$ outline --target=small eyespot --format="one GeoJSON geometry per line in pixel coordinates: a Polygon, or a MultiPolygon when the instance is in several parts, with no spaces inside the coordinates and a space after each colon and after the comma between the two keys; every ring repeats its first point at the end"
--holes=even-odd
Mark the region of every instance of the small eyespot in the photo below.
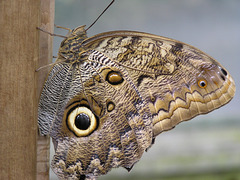
{"type": "Polygon", "coordinates": [[[115,108],[115,104],[112,102],[108,102],[107,105],[107,111],[110,112],[114,110],[115,108]]]}
{"type": "Polygon", "coordinates": [[[226,70],[222,68],[220,68],[222,73],[223,73],[224,76],[228,76],[226,75],[228,74],[226,70]]]}
{"type": "Polygon", "coordinates": [[[84,106],[77,106],[73,108],[72,108],[68,114],[67,117],[66,122],[67,120],[67,126],[69,129],[71,131],[77,136],[79,137],[86,136],[90,135],[97,127],[98,122],[95,116],[90,109],[84,106]]]}
{"type": "Polygon", "coordinates": [[[107,80],[110,84],[115,85],[121,84],[123,81],[123,79],[121,73],[116,71],[111,71],[107,74],[106,78],[106,82],[107,80]]]}
{"type": "Polygon", "coordinates": [[[206,88],[207,86],[207,81],[203,79],[200,79],[198,82],[198,86],[201,88],[206,88]]]}
{"type": "Polygon", "coordinates": [[[221,75],[220,76],[223,81],[225,81],[225,76],[221,75]]]}
{"type": "Polygon", "coordinates": [[[155,103],[156,99],[155,97],[151,95],[151,96],[150,98],[153,103],[154,101],[155,103]]]}

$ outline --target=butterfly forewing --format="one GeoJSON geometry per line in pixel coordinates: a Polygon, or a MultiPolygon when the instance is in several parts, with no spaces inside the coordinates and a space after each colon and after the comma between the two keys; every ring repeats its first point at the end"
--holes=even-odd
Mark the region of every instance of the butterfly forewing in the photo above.
{"type": "Polygon", "coordinates": [[[87,49],[93,49],[105,55],[126,69],[130,77],[144,99],[148,104],[153,116],[154,136],[165,130],[170,129],[180,122],[190,119],[199,114],[207,113],[225,104],[231,100],[235,92],[235,85],[233,80],[229,73],[215,60],[198,49],[184,43],[178,41],[163,37],[145,33],[128,31],[112,31],[114,32],[103,33],[92,37],[83,41],[83,46],[87,49]],[[200,86],[205,82],[205,87],[200,86]]]}

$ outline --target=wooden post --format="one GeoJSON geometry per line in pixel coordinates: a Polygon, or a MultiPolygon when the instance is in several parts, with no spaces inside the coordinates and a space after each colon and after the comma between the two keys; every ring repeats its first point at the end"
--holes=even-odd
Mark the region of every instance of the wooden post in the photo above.
{"type": "MultiPolygon", "coordinates": [[[[37,147],[37,180],[44,180],[49,179],[49,163],[50,141],[49,137],[45,136],[46,137],[40,136],[38,134],[37,147]]],[[[45,30],[51,32],[53,32],[54,17],[54,12],[55,4],[54,0],[42,0],[41,3],[41,23],[40,27],[45,30]]],[[[44,66],[52,62],[52,37],[48,34],[39,31],[40,35],[40,56],[39,67],[44,66]]],[[[38,72],[39,76],[39,80],[38,95],[40,95],[42,87],[42,86],[46,78],[49,68],[43,68],[38,72]]]]}
{"type": "MultiPolygon", "coordinates": [[[[38,135],[37,144],[37,180],[45,180],[49,179],[49,163],[50,143],[50,138],[47,136],[42,136],[38,135]]],[[[41,23],[39,27],[49,32],[53,32],[54,20],[55,3],[54,0],[41,0],[41,9],[40,13],[41,19],[41,23]]],[[[41,67],[50,64],[52,61],[52,37],[48,34],[41,31],[39,31],[40,36],[39,41],[39,48],[40,46],[39,53],[39,67],[41,67]]],[[[39,76],[38,87],[38,93],[36,94],[40,95],[42,87],[46,78],[49,68],[44,68],[37,72],[39,76]]]]}
{"type": "Polygon", "coordinates": [[[38,84],[38,73],[34,72],[39,66],[38,61],[40,52],[39,43],[39,31],[35,28],[41,26],[40,19],[41,21],[40,10],[41,5],[40,0],[23,1],[21,0],[1,0],[0,3],[0,82],[0,179],[6,179],[13,180],[18,179],[31,180],[36,179],[37,150],[36,146],[37,134],[37,113],[39,85],[38,84]]]}

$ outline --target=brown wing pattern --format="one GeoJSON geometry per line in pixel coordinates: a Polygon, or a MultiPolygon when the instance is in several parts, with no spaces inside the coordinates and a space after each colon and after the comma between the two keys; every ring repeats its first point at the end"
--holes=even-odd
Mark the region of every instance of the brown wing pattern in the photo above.
{"type": "Polygon", "coordinates": [[[84,27],[78,27],[62,43],[59,50],[58,63],[54,65],[44,85],[40,99],[38,120],[41,134],[49,134],[53,139],[56,152],[51,166],[60,179],[94,179],[101,175],[105,174],[114,167],[122,166],[129,170],[141,157],[144,151],[149,148],[154,138],[160,133],[170,129],[179,123],[190,119],[199,114],[207,113],[225,104],[231,100],[235,92],[234,82],[229,72],[225,69],[215,60],[199,50],[191,46],[175,40],[145,33],[125,31],[106,32],[86,39],[84,27]]]}
{"type": "Polygon", "coordinates": [[[204,114],[220,107],[230,101],[234,95],[235,91],[235,85],[230,73],[215,60],[201,51],[191,46],[181,42],[167,38],[145,33],[124,31],[115,31],[94,36],[84,41],[83,44],[84,48],[98,51],[126,68],[130,77],[147,103],[153,116],[152,118],[154,137],[163,131],[171,129],[180,122],[188,120],[200,114],[204,114]]]}

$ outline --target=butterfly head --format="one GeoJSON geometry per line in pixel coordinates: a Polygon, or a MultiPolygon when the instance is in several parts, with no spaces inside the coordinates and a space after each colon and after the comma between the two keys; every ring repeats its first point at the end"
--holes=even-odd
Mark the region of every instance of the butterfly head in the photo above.
{"type": "Polygon", "coordinates": [[[65,57],[63,58],[69,60],[71,60],[69,61],[76,59],[79,54],[82,50],[82,41],[86,39],[87,38],[87,34],[85,29],[85,25],[81,26],[80,26],[70,31],[67,36],[61,43],[59,50],[59,56],[65,57]]]}

